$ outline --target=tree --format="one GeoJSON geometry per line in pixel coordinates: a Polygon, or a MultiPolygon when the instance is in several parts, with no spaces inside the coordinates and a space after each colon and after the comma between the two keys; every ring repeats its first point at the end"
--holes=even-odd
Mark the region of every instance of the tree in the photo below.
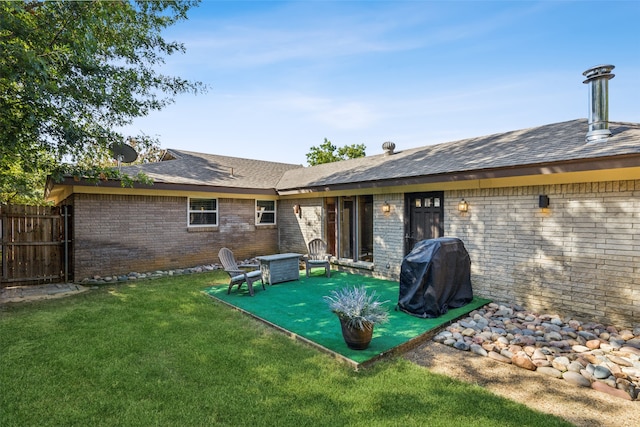
{"type": "MultiPolygon", "coordinates": [[[[160,147],[158,138],[152,138],[144,134],[134,138],[128,138],[125,143],[132,147],[138,155],[136,160],[130,164],[140,164],[160,161],[163,151],[160,147]]],[[[83,170],[87,172],[96,167],[103,168],[111,168],[117,166],[118,163],[110,147],[102,147],[97,157],[88,157],[85,155],[82,156],[74,163],[78,170],[83,170]]]]}
{"type": "MultiPolygon", "coordinates": [[[[168,55],[184,52],[185,48],[181,43],[165,40],[161,34],[162,30],[188,17],[187,12],[198,1],[93,1],[89,2],[53,1],[0,2],[0,202],[24,193],[25,183],[35,180],[44,185],[42,177],[49,174],[58,177],[75,169],[78,174],[84,159],[100,159],[111,144],[124,142],[127,138],[114,129],[131,123],[133,119],[161,109],[172,102],[175,95],[187,92],[197,93],[206,89],[201,83],[162,74],[157,71],[168,55]]],[[[134,137],[138,141],[150,140],[145,135],[134,137]]]]}
{"type": "Polygon", "coordinates": [[[365,156],[366,146],[363,144],[358,144],[346,145],[339,148],[334,145],[325,137],[323,142],[319,147],[313,146],[310,148],[310,152],[306,154],[308,164],[311,166],[343,160],[356,158],[365,156]]]}
{"type": "MultiPolygon", "coordinates": [[[[0,159],[0,164],[4,165],[0,169],[0,203],[27,204],[40,204],[44,202],[43,197],[43,188],[46,177],[45,167],[28,173],[24,171],[20,162],[6,163],[0,159]]],[[[32,154],[38,156],[41,164],[53,167],[53,157],[48,153],[41,151],[32,154]]]]}

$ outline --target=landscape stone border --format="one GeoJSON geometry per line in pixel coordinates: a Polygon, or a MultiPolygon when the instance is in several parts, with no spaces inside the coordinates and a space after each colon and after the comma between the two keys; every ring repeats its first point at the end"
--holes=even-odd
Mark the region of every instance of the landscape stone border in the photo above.
{"type": "Polygon", "coordinates": [[[150,272],[141,273],[135,272],[131,272],[127,274],[102,276],[98,275],[82,279],[79,283],[85,285],[93,285],[123,282],[145,279],[155,279],[165,277],[214,271],[218,269],[222,269],[222,266],[217,264],[209,264],[194,267],[166,270],[158,270],[150,272]]]}
{"type": "Polygon", "coordinates": [[[635,401],[640,400],[640,328],[621,330],[615,327],[593,322],[583,322],[573,319],[562,320],[559,315],[537,314],[517,305],[501,304],[493,302],[471,312],[468,316],[453,323],[434,337],[434,341],[496,360],[560,379],[575,386],[588,387],[623,399],[635,401]]]}
{"type": "MultiPolygon", "coordinates": [[[[221,264],[213,263],[193,267],[164,270],[159,270],[141,273],[137,272],[131,272],[127,274],[113,275],[108,275],[104,276],[96,275],[82,279],[79,283],[85,285],[93,285],[131,281],[143,279],[154,279],[171,276],[200,273],[223,269],[221,264]]],[[[239,268],[255,268],[260,262],[255,258],[250,258],[238,262],[239,268]]]]}

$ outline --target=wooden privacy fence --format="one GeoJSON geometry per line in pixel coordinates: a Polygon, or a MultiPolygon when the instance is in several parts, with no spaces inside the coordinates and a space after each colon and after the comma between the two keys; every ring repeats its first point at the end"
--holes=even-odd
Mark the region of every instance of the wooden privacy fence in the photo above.
{"type": "Polygon", "coordinates": [[[0,205],[1,267],[0,286],[30,285],[68,281],[69,247],[69,206],[64,207],[13,205],[0,205]]]}

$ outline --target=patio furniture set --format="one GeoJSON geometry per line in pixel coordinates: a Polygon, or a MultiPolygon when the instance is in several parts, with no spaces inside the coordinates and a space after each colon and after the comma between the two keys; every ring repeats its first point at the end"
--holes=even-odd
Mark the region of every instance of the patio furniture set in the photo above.
{"type": "Polygon", "coordinates": [[[301,254],[293,253],[276,254],[256,257],[260,265],[252,264],[238,265],[231,250],[227,248],[221,248],[218,255],[224,269],[230,276],[228,295],[236,284],[239,290],[243,283],[247,283],[250,296],[254,296],[253,283],[260,280],[264,290],[266,282],[270,285],[299,279],[299,262],[302,257],[305,263],[306,276],[308,277],[312,268],[324,268],[326,276],[330,278],[330,267],[329,256],[326,252],[326,243],[321,239],[314,239],[308,243],[309,253],[305,256],[301,254]]]}

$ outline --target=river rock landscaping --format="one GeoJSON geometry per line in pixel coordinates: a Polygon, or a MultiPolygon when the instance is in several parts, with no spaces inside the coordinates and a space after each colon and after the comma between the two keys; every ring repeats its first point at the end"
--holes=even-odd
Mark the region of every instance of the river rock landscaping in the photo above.
{"type": "Polygon", "coordinates": [[[560,379],[574,386],[587,387],[627,400],[640,400],[640,329],[624,330],[594,322],[583,322],[572,319],[563,320],[559,315],[533,313],[517,305],[492,303],[471,312],[468,316],[453,323],[434,337],[434,341],[496,360],[560,379]]]}
{"type": "Polygon", "coordinates": [[[96,275],[82,279],[79,283],[86,285],[96,285],[112,283],[132,281],[144,279],[156,279],[169,276],[189,274],[199,273],[216,270],[223,267],[215,263],[193,267],[168,270],[160,270],[142,273],[136,272],[131,272],[127,274],[115,275],[108,275],[102,276],[96,275]]]}
{"type": "MultiPolygon", "coordinates": [[[[87,277],[79,281],[80,284],[87,285],[99,285],[112,283],[123,282],[147,279],[156,279],[171,276],[200,273],[223,269],[223,266],[217,263],[208,264],[191,267],[166,270],[159,270],[147,272],[131,272],[127,274],[117,274],[101,276],[97,275],[91,277],[87,277]]],[[[238,265],[240,268],[249,267],[255,267],[259,265],[259,261],[255,258],[248,258],[250,259],[238,260],[238,265]]]]}

